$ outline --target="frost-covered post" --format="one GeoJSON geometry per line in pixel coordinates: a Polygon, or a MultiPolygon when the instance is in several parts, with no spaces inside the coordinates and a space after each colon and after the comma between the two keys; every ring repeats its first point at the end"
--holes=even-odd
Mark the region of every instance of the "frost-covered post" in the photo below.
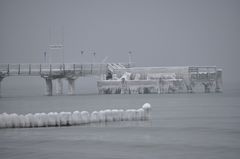
{"type": "Polygon", "coordinates": [[[3,79],[4,78],[0,76],[0,99],[2,95],[1,92],[1,83],[3,79]]]}
{"type": "Polygon", "coordinates": [[[56,82],[56,92],[58,95],[62,95],[63,93],[63,83],[62,78],[58,78],[56,82]]]}
{"type": "Polygon", "coordinates": [[[46,95],[48,96],[52,96],[52,90],[53,88],[52,83],[52,79],[47,77],[46,79],[45,77],[46,87],[46,95]]]}
{"type": "Polygon", "coordinates": [[[203,82],[202,84],[204,85],[204,89],[205,93],[210,93],[210,83],[208,82],[203,82]]]}
{"type": "Polygon", "coordinates": [[[68,83],[68,94],[70,95],[74,95],[75,91],[75,79],[69,78],[67,79],[68,83]]]}
{"type": "Polygon", "coordinates": [[[222,70],[220,69],[218,69],[216,73],[216,85],[215,92],[222,92],[222,70]]]}
{"type": "Polygon", "coordinates": [[[127,88],[127,84],[125,78],[122,78],[121,81],[121,94],[126,94],[127,88]]]}

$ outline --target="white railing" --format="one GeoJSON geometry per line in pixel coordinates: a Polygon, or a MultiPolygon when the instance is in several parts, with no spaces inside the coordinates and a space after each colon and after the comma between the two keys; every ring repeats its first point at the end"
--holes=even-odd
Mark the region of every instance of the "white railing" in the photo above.
{"type": "Polygon", "coordinates": [[[24,75],[29,76],[38,76],[43,74],[60,73],[74,73],[84,75],[90,74],[97,75],[101,74],[106,72],[107,66],[107,64],[101,64],[95,63],[97,64],[0,64],[0,72],[2,75],[9,76],[15,76],[19,75],[24,76],[24,75]]]}

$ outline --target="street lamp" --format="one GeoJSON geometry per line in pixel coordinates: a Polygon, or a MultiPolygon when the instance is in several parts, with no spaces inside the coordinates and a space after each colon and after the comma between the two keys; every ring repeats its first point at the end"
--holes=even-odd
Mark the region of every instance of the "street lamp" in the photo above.
{"type": "Polygon", "coordinates": [[[47,53],[45,50],[44,55],[44,63],[46,63],[46,59],[47,53]]]}
{"type": "Polygon", "coordinates": [[[93,52],[93,63],[95,63],[95,60],[96,52],[93,52]]]}
{"type": "MultiPolygon", "coordinates": [[[[84,52],[85,51],[81,50],[81,58],[84,59],[82,58],[84,53],[84,52]]],[[[84,60],[82,60],[82,61],[83,61],[84,60]]]]}

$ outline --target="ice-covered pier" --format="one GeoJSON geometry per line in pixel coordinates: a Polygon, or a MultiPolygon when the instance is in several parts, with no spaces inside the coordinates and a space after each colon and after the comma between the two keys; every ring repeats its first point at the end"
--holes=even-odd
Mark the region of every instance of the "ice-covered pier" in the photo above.
{"type": "Polygon", "coordinates": [[[95,76],[100,77],[101,80],[97,81],[97,86],[100,94],[133,94],[156,93],[160,94],[163,93],[182,93],[203,92],[207,93],[212,92],[222,92],[222,69],[218,68],[215,66],[196,66],[174,67],[131,67],[131,64],[115,63],[91,63],[89,64],[0,64],[0,96],[1,94],[1,84],[3,79],[9,76],[40,76],[45,80],[46,86],[46,95],[53,96],[53,81],[56,81],[56,94],[63,94],[63,79],[67,80],[68,84],[68,94],[73,95],[75,92],[75,80],[80,77],[87,76],[95,76]]]}
{"type": "Polygon", "coordinates": [[[192,66],[190,67],[140,67],[124,68],[114,69],[113,71],[109,71],[107,75],[105,80],[98,81],[98,89],[100,94],[134,94],[157,93],[184,93],[203,92],[207,93],[212,92],[222,92],[222,69],[220,69],[215,66],[192,66]]]}
{"type": "Polygon", "coordinates": [[[112,64],[108,63],[90,63],[62,64],[57,64],[55,63],[51,64],[46,63],[42,64],[0,64],[0,96],[1,94],[1,84],[3,79],[9,76],[38,76],[42,77],[45,81],[46,85],[46,95],[50,95],[49,96],[53,95],[53,81],[56,81],[56,94],[63,94],[63,80],[67,80],[68,84],[68,94],[73,95],[75,92],[75,80],[80,77],[89,76],[96,76],[100,77],[105,74],[106,74],[107,70],[109,70],[108,66],[115,66],[118,68],[125,68],[129,66],[128,64],[118,63],[112,64]]]}

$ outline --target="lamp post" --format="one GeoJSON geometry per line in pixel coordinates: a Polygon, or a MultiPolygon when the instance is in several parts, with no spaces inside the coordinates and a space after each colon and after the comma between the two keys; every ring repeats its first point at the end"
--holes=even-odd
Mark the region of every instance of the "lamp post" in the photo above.
{"type": "Polygon", "coordinates": [[[46,63],[46,59],[47,53],[45,50],[44,55],[44,63],[46,63]]]}
{"type": "Polygon", "coordinates": [[[96,52],[93,52],[93,63],[95,63],[96,52]]]}
{"type": "MultiPolygon", "coordinates": [[[[83,57],[84,52],[85,51],[81,50],[81,59],[83,59],[82,57],[83,57]]],[[[80,60],[82,61],[84,60],[80,60]]]]}

